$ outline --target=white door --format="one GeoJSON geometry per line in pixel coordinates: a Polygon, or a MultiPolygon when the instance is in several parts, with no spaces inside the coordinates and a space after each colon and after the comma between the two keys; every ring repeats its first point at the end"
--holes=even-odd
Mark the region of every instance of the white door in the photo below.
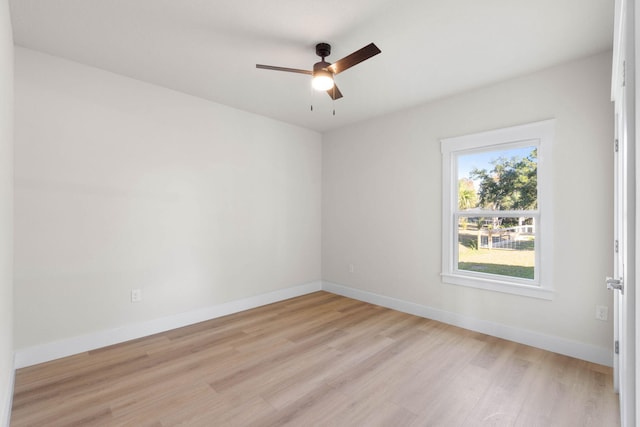
{"type": "MultiPolygon", "coordinates": [[[[614,277],[607,279],[607,287],[613,291],[614,311],[614,387],[620,394],[621,419],[627,418],[629,412],[633,405],[633,384],[630,364],[633,360],[630,353],[633,348],[633,338],[630,334],[629,310],[632,279],[632,265],[633,259],[629,255],[633,241],[630,237],[630,224],[628,220],[633,212],[634,205],[630,205],[629,186],[630,159],[635,160],[634,156],[630,156],[629,135],[625,128],[628,124],[627,115],[620,104],[624,105],[625,98],[623,94],[619,94],[616,100],[616,135],[617,151],[615,155],[614,213],[615,223],[614,227],[615,237],[614,266],[614,277]]],[[[623,426],[636,426],[630,418],[623,426]]]]}
{"type": "Polygon", "coordinates": [[[635,108],[634,77],[633,0],[617,0],[616,5],[616,17],[614,41],[614,58],[612,92],[615,105],[615,129],[614,224],[615,241],[614,262],[614,277],[607,279],[607,285],[614,293],[614,386],[619,393],[622,426],[636,426],[635,403],[635,268],[635,161],[635,108]]]}

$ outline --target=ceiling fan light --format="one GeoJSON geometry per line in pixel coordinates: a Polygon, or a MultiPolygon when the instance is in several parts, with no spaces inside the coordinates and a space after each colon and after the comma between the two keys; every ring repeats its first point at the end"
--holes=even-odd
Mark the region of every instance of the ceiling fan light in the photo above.
{"type": "Polygon", "coordinates": [[[334,82],[333,78],[332,73],[326,70],[318,70],[314,72],[312,83],[312,87],[319,91],[326,91],[334,87],[334,82]]]}

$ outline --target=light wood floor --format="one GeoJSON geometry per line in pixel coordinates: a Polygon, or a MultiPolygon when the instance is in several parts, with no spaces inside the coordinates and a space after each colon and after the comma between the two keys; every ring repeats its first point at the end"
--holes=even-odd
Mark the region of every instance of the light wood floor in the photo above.
{"type": "Polygon", "coordinates": [[[281,425],[322,426],[589,426],[606,427],[619,425],[617,396],[612,392],[612,372],[608,368],[323,292],[318,292],[245,312],[21,370],[16,373],[12,426],[176,426],[277,426],[281,425]]]}

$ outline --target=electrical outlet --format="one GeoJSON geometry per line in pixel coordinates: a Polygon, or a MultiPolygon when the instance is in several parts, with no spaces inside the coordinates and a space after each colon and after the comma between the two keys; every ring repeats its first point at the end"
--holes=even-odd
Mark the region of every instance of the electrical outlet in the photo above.
{"type": "Polygon", "coordinates": [[[596,319],[600,320],[605,321],[608,319],[608,307],[606,306],[597,305],[595,315],[596,319]]]}
{"type": "Polygon", "coordinates": [[[142,290],[140,289],[132,289],[131,292],[131,302],[133,303],[142,301],[142,290]]]}
{"type": "Polygon", "coordinates": [[[349,271],[350,273],[354,273],[354,264],[349,264],[349,271]]]}

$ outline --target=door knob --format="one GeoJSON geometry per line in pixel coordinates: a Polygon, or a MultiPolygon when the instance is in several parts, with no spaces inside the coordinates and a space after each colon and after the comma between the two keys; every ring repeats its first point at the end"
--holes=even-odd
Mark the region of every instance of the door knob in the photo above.
{"type": "Polygon", "coordinates": [[[614,290],[618,290],[623,291],[623,282],[622,278],[618,279],[615,279],[611,277],[607,277],[606,280],[607,289],[614,290]]]}

